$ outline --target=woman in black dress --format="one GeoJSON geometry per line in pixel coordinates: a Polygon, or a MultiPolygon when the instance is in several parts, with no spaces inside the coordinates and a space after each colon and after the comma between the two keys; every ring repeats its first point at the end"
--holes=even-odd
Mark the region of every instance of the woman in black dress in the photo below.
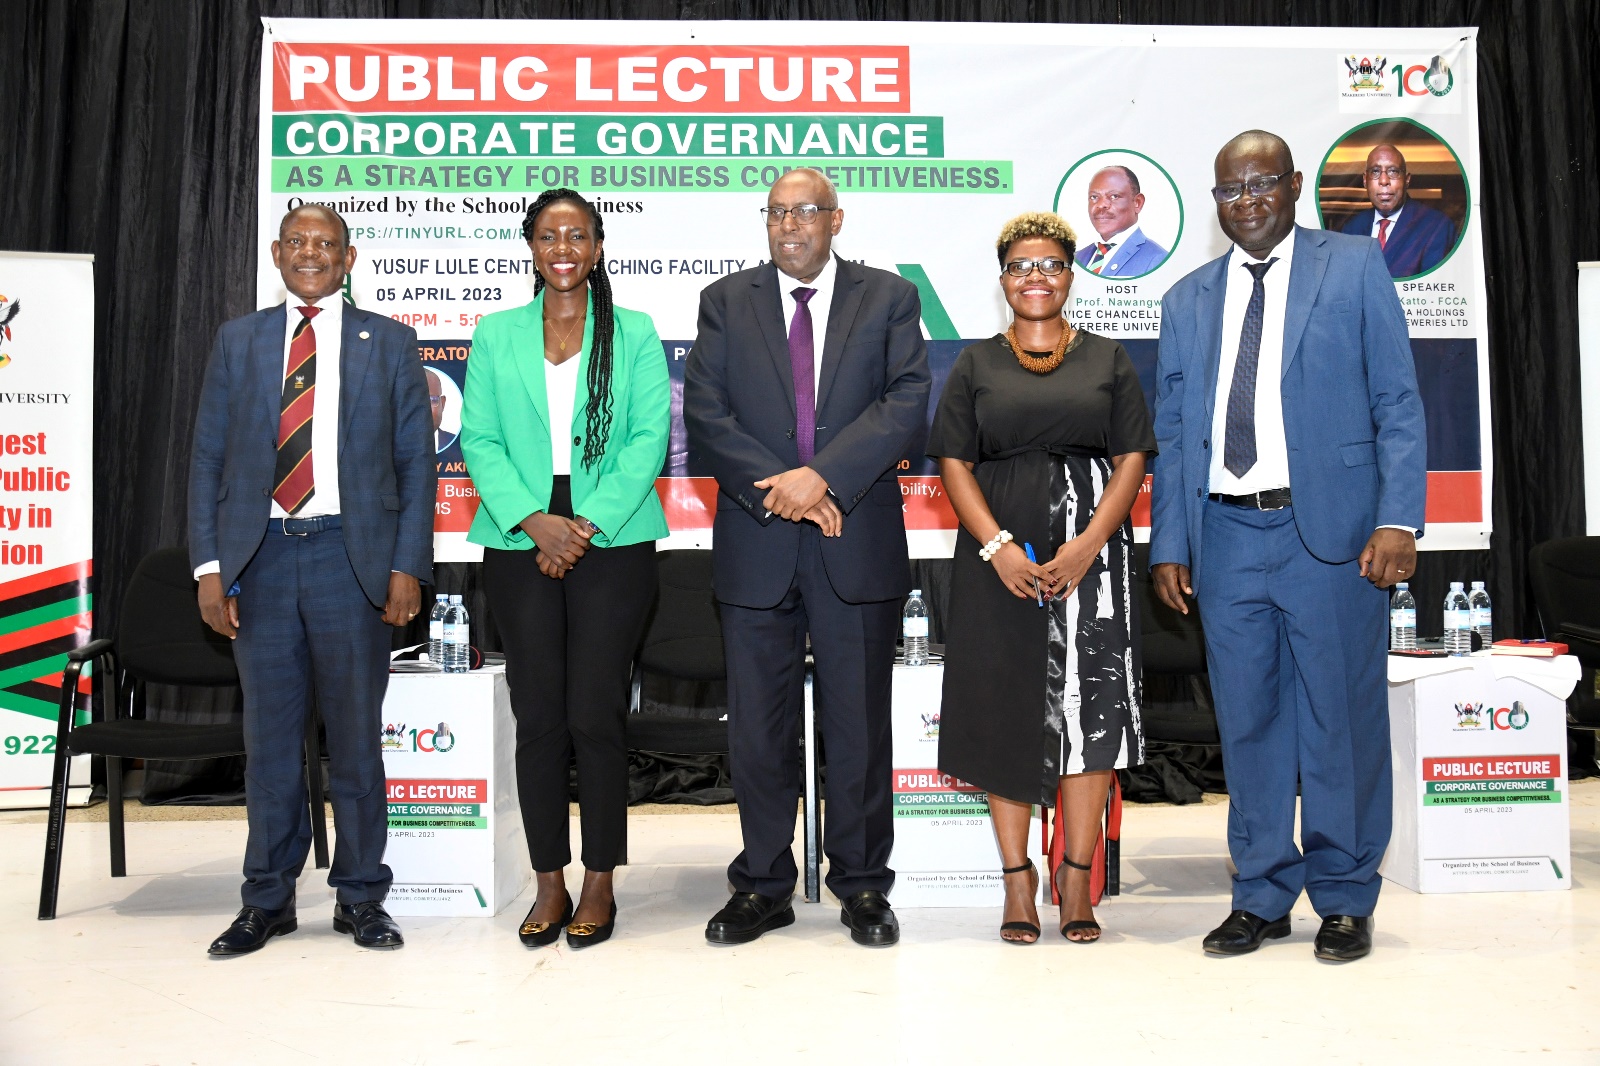
{"type": "Polygon", "coordinates": [[[1038,939],[1037,874],[1026,852],[1031,805],[1052,806],[1063,795],[1067,860],[1058,872],[1063,936],[1088,943],[1101,935],[1089,902],[1089,866],[1113,771],[1144,760],[1140,713],[1141,666],[1130,576],[1133,539],[1129,516],[1155,445],[1148,409],[1132,363],[1120,343],[1072,328],[1061,315],[1073,277],[1074,231],[1051,213],[1028,213],[1008,222],[997,241],[1002,287],[1015,319],[1007,333],[970,346],[960,353],[941,397],[928,445],[960,523],[948,622],[939,757],[940,769],[987,791],[1006,878],[1002,939],[1027,944],[1038,939]]]}

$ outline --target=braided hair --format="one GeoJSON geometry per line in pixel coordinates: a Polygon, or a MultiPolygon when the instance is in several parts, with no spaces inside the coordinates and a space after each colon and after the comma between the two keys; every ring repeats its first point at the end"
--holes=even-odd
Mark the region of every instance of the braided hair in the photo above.
{"type": "MultiPolygon", "coordinates": [[[[614,324],[613,296],[608,273],[602,252],[587,278],[594,304],[593,345],[587,376],[586,431],[584,439],[582,461],[586,470],[593,470],[605,451],[613,421],[612,383],[614,324]]],[[[537,217],[548,207],[557,202],[568,201],[580,206],[590,215],[596,243],[604,241],[603,219],[595,207],[576,191],[563,187],[542,192],[529,208],[522,225],[524,240],[533,241],[537,217]]],[[[536,296],[545,288],[545,278],[536,270],[534,291],[536,296]]]]}

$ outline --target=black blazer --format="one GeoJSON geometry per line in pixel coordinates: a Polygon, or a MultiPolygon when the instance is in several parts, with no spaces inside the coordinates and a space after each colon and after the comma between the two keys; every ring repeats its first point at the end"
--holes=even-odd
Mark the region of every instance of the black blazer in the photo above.
{"type": "MultiPolygon", "coordinates": [[[[825,479],[845,516],[842,537],[823,539],[823,559],[834,592],[847,603],[875,602],[905,596],[910,586],[902,502],[896,467],[924,426],[931,384],[916,287],[896,275],[840,259],[822,352],[813,468],[825,479]]],[[[771,263],[722,278],[702,291],[696,341],[686,363],[683,407],[692,463],[716,476],[720,489],[714,528],[714,579],[718,599],[754,609],[776,606],[791,586],[799,547],[800,525],[767,515],[754,482],[799,466],[795,401],[778,272],[771,263]]]]}

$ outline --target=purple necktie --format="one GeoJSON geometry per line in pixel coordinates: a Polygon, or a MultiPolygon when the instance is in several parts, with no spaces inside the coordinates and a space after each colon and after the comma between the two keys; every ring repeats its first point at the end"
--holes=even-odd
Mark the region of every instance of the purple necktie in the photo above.
{"type": "Polygon", "coordinates": [[[796,437],[801,466],[808,464],[814,456],[816,419],[815,406],[815,351],[812,317],[807,303],[817,290],[801,286],[791,291],[797,306],[789,327],[788,342],[796,401],[796,437]]]}

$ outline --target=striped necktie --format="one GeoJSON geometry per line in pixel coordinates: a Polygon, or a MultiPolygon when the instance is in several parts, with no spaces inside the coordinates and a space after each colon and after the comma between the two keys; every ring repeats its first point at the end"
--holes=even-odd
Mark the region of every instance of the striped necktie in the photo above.
{"type": "Polygon", "coordinates": [[[1088,265],[1089,272],[1099,275],[1104,267],[1112,244],[1097,241],[1096,246],[1097,250],[1088,265]]]}
{"type": "Polygon", "coordinates": [[[297,513],[311,499],[315,491],[312,432],[316,378],[316,338],[312,320],[322,309],[312,306],[302,306],[296,309],[305,317],[296,328],[290,343],[288,362],[283,384],[273,499],[290,515],[297,513]]]}

